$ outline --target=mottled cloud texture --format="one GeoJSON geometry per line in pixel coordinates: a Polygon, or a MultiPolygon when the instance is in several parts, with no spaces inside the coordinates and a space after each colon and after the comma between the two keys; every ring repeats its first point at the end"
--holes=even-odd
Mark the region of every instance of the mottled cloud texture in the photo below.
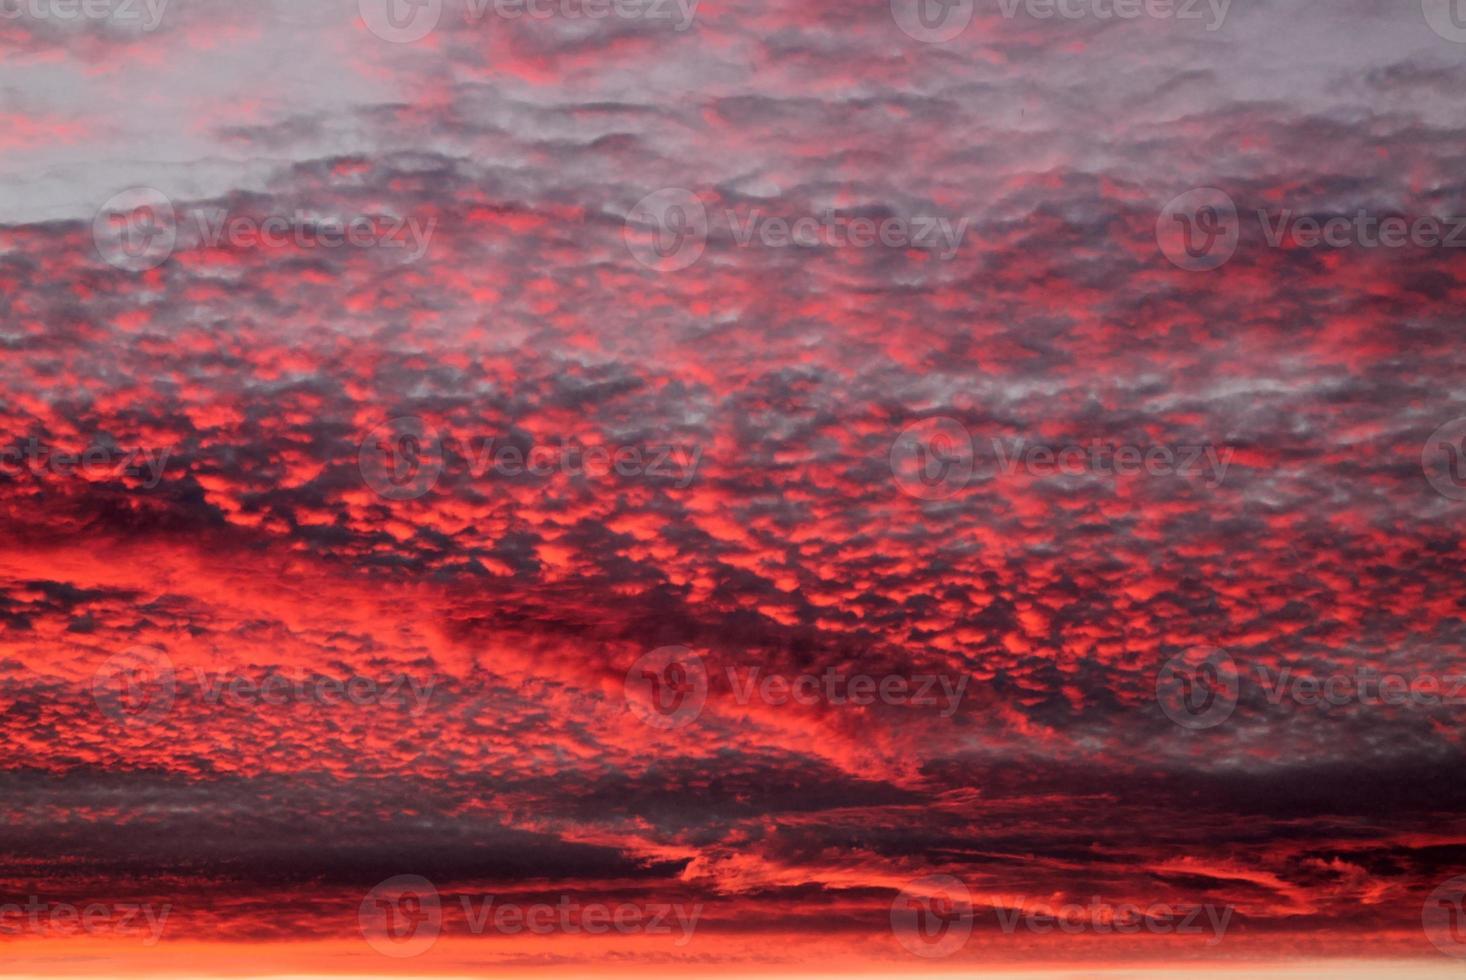
{"type": "Polygon", "coordinates": [[[183,0],[11,0],[0,7],[0,792],[0,962],[6,974],[291,973],[510,975],[915,973],[1007,969],[1316,970],[1333,977],[1453,970],[1466,955],[1466,916],[1432,892],[1466,870],[1464,475],[1450,466],[1466,417],[1466,243],[1361,244],[1358,220],[1466,216],[1466,50],[1435,0],[1264,0],[1123,18],[1111,3],[706,0],[690,5],[509,4],[183,0]],[[588,930],[579,910],[542,933],[474,921],[487,897],[498,903],[698,908],[696,928],[588,930]],[[1114,929],[1100,906],[1197,910],[1203,929],[1114,929]],[[372,930],[380,909],[436,930],[422,951],[372,930]],[[431,882],[442,913],[409,901],[370,890],[403,874],[431,882]],[[1298,219],[1350,219],[1344,245],[1307,245],[1298,219]],[[168,911],[160,939],[118,922],[127,905],[168,911]],[[1069,903],[1085,908],[1069,930],[1014,913],[1069,903]],[[112,918],[87,928],[50,912],[99,902],[112,918]],[[1204,233],[1236,251],[1209,270],[1204,233]]]}

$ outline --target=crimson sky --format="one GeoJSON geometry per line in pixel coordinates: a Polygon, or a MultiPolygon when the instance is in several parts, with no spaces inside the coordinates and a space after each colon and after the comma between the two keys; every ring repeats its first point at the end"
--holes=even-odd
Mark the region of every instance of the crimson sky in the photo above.
{"type": "Polygon", "coordinates": [[[531,8],[430,0],[0,0],[0,972],[10,976],[928,976],[1455,976],[1466,959],[1466,610],[1463,606],[1466,422],[1466,241],[1379,243],[1380,221],[1466,216],[1466,5],[1452,0],[1264,0],[1155,6],[958,0],[706,0],[694,5],[543,0],[531,8]],[[1342,239],[1310,244],[1307,223],[1333,220],[1342,239]]]}

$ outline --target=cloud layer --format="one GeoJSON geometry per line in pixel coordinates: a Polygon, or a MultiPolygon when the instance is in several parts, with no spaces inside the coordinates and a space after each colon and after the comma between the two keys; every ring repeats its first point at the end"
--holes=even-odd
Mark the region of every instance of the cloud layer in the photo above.
{"type": "MultiPolygon", "coordinates": [[[[839,963],[908,972],[927,966],[892,934],[891,904],[914,879],[952,874],[972,893],[976,937],[943,964],[1162,964],[1346,957],[1441,958],[1421,924],[1422,902],[1466,863],[1462,761],[1462,507],[1421,471],[1439,427],[1466,415],[1458,326],[1466,269],[1457,247],[1308,247],[1267,237],[1277,218],[1463,214],[1462,52],[1409,2],[1239,4],[1215,30],[1185,18],[1050,18],[980,3],[965,31],[940,44],[912,38],[887,3],[700,3],[682,31],[675,18],[475,15],[451,4],[420,41],[385,41],[356,6],[171,2],[154,26],[33,11],[0,20],[0,346],[0,515],[1,876],[7,893],[50,901],[171,904],[164,943],[291,943],[358,970],[397,969],[362,939],[358,906],[384,878],[418,874],[443,896],[443,940],[412,968],[808,971],[839,963]],[[476,936],[460,899],[701,905],[696,934],[685,947],[657,935],[476,936]],[[1002,910],[1103,901],[1231,909],[1226,937],[1003,930],[1002,910]],[[1212,272],[1177,267],[1156,240],[1166,203],[1205,186],[1236,204],[1236,254],[1212,272]],[[1156,694],[1164,664],[1224,650],[1237,674],[1235,708],[1209,728],[1176,724],[1156,694]],[[625,692],[649,653],[668,647],[703,673],[647,681],[704,688],[701,709],[666,718],[625,692]],[[1168,451],[1173,467],[1114,473],[1114,447],[1168,451]],[[1418,684],[1405,700],[1360,692],[1360,676],[1418,684]],[[854,676],[903,685],[851,704],[854,676]],[[1310,679],[1342,678],[1338,699],[1310,704],[1310,679]]],[[[56,967],[58,930],[9,918],[1,956],[56,967]]]]}

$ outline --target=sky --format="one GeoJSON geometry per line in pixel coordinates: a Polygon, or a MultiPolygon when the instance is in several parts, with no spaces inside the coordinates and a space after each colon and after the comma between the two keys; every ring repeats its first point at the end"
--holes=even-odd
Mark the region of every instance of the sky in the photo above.
{"type": "Polygon", "coordinates": [[[1457,0],[0,0],[0,799],[0,971],[15,977],[922,977],[1446,977],[1466,962],[1466,578],[1466,347],[1459,336],[1466,289],[1466,3],[1457,0]]]}

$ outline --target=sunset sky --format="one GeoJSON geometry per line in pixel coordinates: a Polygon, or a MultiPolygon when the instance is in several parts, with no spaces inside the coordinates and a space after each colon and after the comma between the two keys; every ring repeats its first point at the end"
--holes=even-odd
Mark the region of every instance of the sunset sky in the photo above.
{"type": "Polygon", "coordinates": [[[1466,0],[0,0],[0,974],[9,977],[699,977],[1436,978],[1466,971],[1466,0]]]}

